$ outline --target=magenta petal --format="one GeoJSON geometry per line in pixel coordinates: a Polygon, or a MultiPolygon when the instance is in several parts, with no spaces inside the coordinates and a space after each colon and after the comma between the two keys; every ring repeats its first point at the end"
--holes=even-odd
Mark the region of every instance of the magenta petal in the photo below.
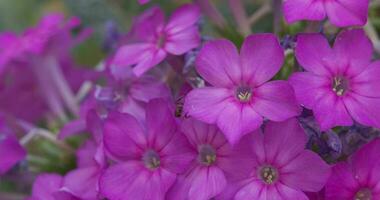
{"type": "Polygon", "coordinates": [[[106,170],[104,174],[101,177],[100,184],[100,188],[101,192],[106,198],[111,199],[116,199],[125,200],[130,199],[153,200],[165,200],[165,195],[168,190],[173,184],[175,180],[176,175],[167,171],[163,169],[157,169],[154,171],[146,170],[142,165],[142,163],[133,161],[130,161],[125,163],[112,166],[106,170]]]}
{"type": "Polygon", "coordinates": [[[155,149],[161,149],[169,143],[173,137],[176,132],[177,128],[176,123],[173,112],[169,107],[168,102],[162,99],[155,99],[148,102],[146,109],[146,120],[148,137],[148,141],[150,146],[155,149]]]}
{"type": "Polygon", "coordinates": [[[365,97],[360,95],[354,94],[350,94],[350,96],[348,96],[343,100],[346,107],[348,111],[354,120],[364,125],[370,126],[374,126],[378,128],[380,128],[380,98],[375,98],[365,97]]]}
{"type": "Polygon", "coordinates": [[[355,29],[351,30],[343,31],[337,36],[333,47],[336,57],[344,63],[339,65],[347,66],[347,69],[342,69],[349,77],[358,74],[366,69],[370,63],[372,56],[373,50],[373,46],[371,42],[362,29],[355,29]]]}
{"type": "Polygon", "coordinates": [[[297,36],[297,44],[295,52],[297,60],[304,69],[315,74],[322,75],[326,75],[330,74],[329,70],[326,66],[324,60],[332,56],[332,50],[327,40],[323,35],[319,34],[301,34],[297,36]]]}
{"type": "Polygon", "coordinates": [[[141,61],[133,68],[133,73],[134,71],[135,75],[139,77],[144,73],[156,65],[157,65],[166,58],[167,54],[164,50],[160,49],[153,48],[151,49],[146,51],[146,53],[141,61]]]}
{"type": "Polygon", "coordinates": [[[40,200],[55,200],[54,196],[53,198],[53,193],[57,191],[61,188],[63,179],[61,175],[55,174],[40,174],[36,179],[33,185],[32,194],[33,198],[40,200]]]}
{"type": "Polygon", "coordinates": [[[358,150],[352,157],[352,168],[354,175],[355,173],[355,178],[361,185],[365,185],[374,187],[380,180],[378,175],[376,178],[375,174],[379,174],[380,173],[375,171],[379,171],[380,163],[379,159],[380,155],[380,139],[375,139],[358,150]]]}
{"type": "Polygon", "coordinates": [[[207,143],[209,144],[213,142],[208,139],[211,135],[212,138],[218,134],[216,126],[210,125],[199,121],[194,119],[195,118],[191,118],[184,120],[181,124],[181,129],[184,134],[187,138],[195,150],[199,146],[197,145],[207,143]]]}
{"type": "Polygon", "coordinates": [[[330,175],[331,171],[329,165],[324,162],[317,154],[308,150],[306,150],[299,155],[290,162],[280,169],[280,176],[281,182],[290,187],[299,189],[299,190],[311,192],[317,192],[321,190],[326,183],[330,175]]]}
{"type": "Polygon", "coordinates": [[[266,189],[262,182],[257,180],[253,180],[255,181],[252,181],[240,189],[235,195],[234,199],[237,200],[243,200],[252,199],[263,200],[267,198],[261,198],[263,197],[261,196],[266,194],[266,189]]]}
{"type": "Polygon", "coordinates": [[[197,23],[201,15],[199,7],[195,5],[191,4],[186,4],[182,6],[175,10],[168,21],[168,23],[165,28],[169,35],[178,33],[179,32],[189,28],[197,23]]]}
{"type": "Polygon", "coordinates": [[[309,72],[295,72],[290,76],[288,81],[292,86],[294,89],[296,98],[299,103],[310,109],[312,109],[318,99],[325,95],[326,91],[327,88],[331,87],[331,82],[329,79],[322,76],[315,75],[309,72]]]}
{"type": "Polygon", "coordinates": [[[284,15],[287,22],[289,23],[293,23],[297,21],[304,20],[322,20],[325,18],[326,14],[323,3],[323,1],[305,0],[285,0],[283,4],[284,15]]]}
{"type": "MultiPolygon", "coordinates": [[[[135,19],[134,20],[130,33],[129,32],[128,37],[131,37],[131,40],[143,41],[147,42],[152,41],[155,39],[156,35],[158,29],[162,29],[164,25],[165,19],[165,15],[161,8],[157,6],[153,6],[153,7],[145,11],[135,19]]],[[[143,1],[147,1],[149,0],[145,0],[143,1]]]]}
{"type": "Polygon", "coordinates": [[[300,153],[304,150],[306,145],[307,139],[306,134],[299,123],[296,118],[292,118],[283,122],[268,122],[265,127],[265,133],[264,138],[265,148],[266,160],[278,166],[283,166],[296,157],[300,153]]]}
{"type": "Polygon", "coordinates": [[[380,98],[380,93],[377,91],[380,91],[380,61],[379,61],[372,63],[367,69],[351,80],[350,89],[352,89],[355,93],[363,96],[380,98]]]}
{"type": "Polygon", "coordinates": [[[136,44],[130,44],[123,46],[117,50],[116,54],[113,60],[113,63],[119,67],[124,66],[132,65],[136,64],[140,62],[146,57],[150,54],[151,44],[147,43],[140,43],[136,44]]]}
{"type": "Polygon", "coordinates": [[[338,97],[335,93],[331,92],[327,92],[323,97],[319,99],[317,103],[314,105],[313,110],[316,120],[320,126],[321,130],[326,130],[332,128],[336,126],[349,126],[353,124],[353,123],[352,119],[347,110],[345,105],[347,105],[346,102],[344,104],[342,99],[338,97]]]}
{"type": "Polygon", "coordinates": [[[330,200],[331,199],[349,199],[353,197],[359,185],[354,176],[350,165],[346,163],[338,163],[333,167],[332,174],[327,183],[325,187],[325,191],[326,199],[330,200]]]}
{"type": "Polygon", "coordinates": [[[213,197],[222,192],[222,190],[226,187],[227,183],[227,181],[222,170],[217,167],[213,166],[209,167],[204,167],[199,170],[195,176],[192,182],[189,192],[189,199],[200,200],[207,200],[213,197]]]}
{"type": "Polygon", "coordinates": [[[104,140],[105,146],[110,153],[117,158],[126,159],[134,158],[140,154],[142,150],[146,143],[145,135],[140,125],[135,118],[128,114],[115,113],[110,113],[104,126],[104,140]]]}
{"type": "Polygon", "coordinates": [[[199,32],[198,27],[194,26],[195,27],[191,27],[179,32],[170,34],[168,33],[166,37],[165,47],[164,45],[165,50],[172,54],[177,55],[181,55],[194,48],[198,47],[200,44],[201,38],[199,32]]]}
{"type": "Polygon", "coordinates": [[[361,26],[365,25],[367,21],[369,2],[369,0],[355,1],[357,0],[340,0],[338,1],[326,1],[324,2],[326,11],[330,21],[333,24],[340,27],[349,26],[355,26],[353,25],[361,26]]]}
{"type": "Polygon", "coordinates": [[[284,51],[280,45],[278,40],[276,36],[272,34],[256,34],[247,37],[244,42],[241,51],[241,56],[240,54],[242,69],[242,74],[244,82],[246,82],[251,85],[257,86],[271,79],[280,69],[284,61],[284,51]]]}
{"type": "Polygon", "coordinates": [[[78,120],[74,120],[65,124],[64,126],[60,131],[58,137],[60,139],[64,139],[67,137],[73,136],[74,135],[79,134],[85,130],[86,128],[86,124],[85,120],[81,119],[76,119],[78,120]]]}
{"type": "Polygon", "coordinates": [[[280,183],[276,185],[277,192],[280,194],[281,198],[281,200],[309,200],[309,199],[302,191],[298,190],[295,189],[287,186],[283,184],[280,183]]]}
{"type": "Polygon", "coordinates": [[[233,101],[226,103],[226,106],[218,118],[217,123],[219,129],[223,132],[230,144],[234,145],[239,141],[241,137],[259,128],[263,121],[263,118],[248,104],[246,105],[233,101]]]}
{"type": "Polygon", "coordinates": [[[301,110],[300,106],[296,102],[296,100],[293,88],[285,81],[273,81],[266,83],[257,88],[253,90],[253,109],[262,116],[274,121],[282,121],[287,119],[291,117],[297,116],[300,114],[301,110]]]}
{"type": "Polygon", "coordinates": [[[20,161],[24,159],[27,153],[25,149],[20,145],[16,137],[12,135],[4,135],[0,133],[0,137],[4,137],[0,139],[0,175],[4,174],[5,173],[9,170],[16,164],[20,161]]]}
{"type": "Polygon", "coordinates": [[[239,56],[238,51],[233,43],[227,40],[217,40],[206,43],[200,51],[197,57],[196,62],[196,68],[198,72],[203,78],[214,86],[221,87],[231,87],[235,84],[239,83],[241,79],[241,71],[239,61],[239,56]]]}
{"type": "Polygon", "coordinates": [[[100,169],[96,166],[92,166],[94,167],[89,167],[77,169],[74,170],[69,172],[64,178],[63,183],[63,187],[67,188],[72,194],[83,199],[96,199],[98,194],[98,182],[100,174],[100,169]]]}
{"type": "Polygon", "coordinates": [[[96,152],[97,147],[95,143],[91,140],[87,140],[77,151],[76,153],[77,159],[77,165],[79,168],[83,167],[96,166],[96,163],[94,159],[94,156],[96,152]]]}
{"type": "Polygon", "coordinates": [[[187,94],[185,101],[184,108],[185,114],[192,116],[197,119],[211,124],[216,122],[217,119],[226,106],[226,102],[233,98],[233,91],[223,88],[203,87],[205,88],[200,88],[192,90],[191,92],[187,94]]]}

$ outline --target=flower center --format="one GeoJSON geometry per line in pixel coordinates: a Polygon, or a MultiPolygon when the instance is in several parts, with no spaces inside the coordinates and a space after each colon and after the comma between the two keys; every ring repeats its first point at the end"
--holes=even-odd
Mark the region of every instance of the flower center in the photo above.
{"type": "Polygon", "coordinates": [[[164,33],[163,33],[159,34],[159,35],[157,39],[157,47],[162,48],[164,45],[166,41],[166,37],[164,33]]]}
{"type": "Polygon", "coordinates": [[[214,149],[214,148],[209,145],[201,145],[198,150],[199,154],[198,155],[199,162],[207,166],[209,166],[215,163],[216,159],[216,153],[214,149]]]}
{"type": "Polygon", "coordinates": [[[160,165],[160,158],[158,154],[153,150],[147,150],[144,154],[142,158],[143,164],[144,162],[145,167],[152,170],[158,168],[160,165]]]}
{"type": "Polygon", "coordinates": [[[252,89],[250,87],[242,86],[238,88],[237,87],[236,94],[236,98],[241,102],[249,102],[251,100],[252,96],[252,89]]]}
{"type": "Polygon", "coordinates": [[[259,175],[263,182],[270,185],[277,181],[278,177],[278,173],[277,169],[271,166],[265,166],[259,169],[259,175]]]}
{"type": "Polygon", "coordinates": [[[343,77],[339,76],[337,76],[333,78],[332,83],[332,90],[339,96],[341,96],[345,94],[349,87],[349,83],[347,79],[343,77]]]}
{"type": "Polygon", "coordinates": [[[354,200],[370,200],[372,199],[372,195],[371,190],[367,188],[362,188],[364,189],[360,189],[356,194],[354,198],[354,200]]]}

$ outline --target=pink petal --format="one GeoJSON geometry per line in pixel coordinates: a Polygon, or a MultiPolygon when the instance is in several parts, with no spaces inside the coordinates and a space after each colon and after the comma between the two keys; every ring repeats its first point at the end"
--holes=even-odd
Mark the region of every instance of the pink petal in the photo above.
{"type": "Polygon", "coordinates": [[[354,91],[357,94],[364,96],[371,97],[380,98],[380,93],[377,91],[380,91],[380,61],[375,62],[368,66],[368,68],[357,76],[352,79],[350,83],[350,89],[354,91]]]}
{"type": "Polygon", "coordinates": [[[160,49],[152,49],[147,51],[146,50],[146,55],[144,55],[144,57],[133,69],[134,74],[139,77],[147,71],[156,65],[157,65],[166,58],[167,54],[164,50],[160,49]]]}
{"type": "Polygon", "coordinates": [[[348,199],[352,198],[355,194],[359,186],[353,175],[351,166],[349,164],[345,163],[338,163],[333,167],[332,174],[327,183],[325,187],[325,191],[326,199],[348,199]]]}
{"type": "Polygon", "coordinates": [[[380,163],[378,158],[380,157],[380,139],[376,139],[368,143],[359,149],[352,157],[352,167],[353,172],[355,175],[355,179],[362,185],[370,186],[374,187],[375,185],[379,183],[380,179],[379,180],[380,176],[375,177],[375,174],[380,174],[376,171],[379,171],[380,163]]]}
{"type": "Polygon", "coordinates": [[[196,62],[196,68],[199,74],[208,82],[215,86],[220,87],[231,87],[235,84],[240,83],[241,77],[241,71],[239,61],[239,56],[238,51],[233,43],[227,40],[214,40],[206,43],[200,51],[197,57],[196,62]]]}
{"type": "Polygon", "coordinates": [[[142,61],[145,57],[150,56],[151,52],[150,50],[152,47],[152,45],[148,43],[138,43],[136,44],[130,44],[120,47],[117,51],[115,56],[113,60],[113,63],[118,66],[124,66],[133,65],[138,63],[142,61]]]}
{"type": "Polygon", "coordinates": [[[253,102],[252,106],[254,110],[262,116],[274,121],[282,121],[287,119],[291,117],[297,116],[300,114],[301,110],[300,106],[296,102],[296,100],[293,88],[285,81],[273,81],[266,83],[257,88],[253,89],[253,102]]]}
{"type": "Polygon", "coordinates": [[[200,10],[197,5],[189,4],[185,4],[174,11],[169,20],[168,23],[165,28],[169,35],[178,33],[179,32],[189,28],[197,23],[201,15],[200,10]]]}
{"type": "Polygon", "coordinates": [[[199,32],[198,27],[194,26],[195,27],[190,27],[186,29],[176,33],[168,33],[166,36],[165,47],[164,45],[165,50],[172,54],[177,55],[181,55],[194,48],[198,47],[200,44],[201,40],[199,32]]]}
{"type": "Polygon", "coordinates": [[[326,90],[330,89],[331,85],[331,81],[329,79],[322,76],[315,75],[311,73],[307,72],[295,72],[290,76],[288,81],[292,86],[295,92],[295,95],[299,103],[310,109],[312,109],[315,104],[319,98],[320,99],[326,92],[326,90]]]}
{"type": "Polygon", "coordinates": [[[196,152],[192,149],[191,148],[186,138],[181,132],[177,132],[172,138],[170,142],[164,147],[159,151],[161,162],[163,167],[171,172],[178,173],[183,173],[189,166],[192,160],[196,159],[196,152]]]}
{"type": "Polygon", "coordinates": [[[299,155],[290,162],[280,169],[280,176],[281,182],[290,187],[298,189],[304,191],[313,192],[317,192],[321,190],[326,183],[331,173],[330,166],[324,162],[318,154],[308,150],[306,150],[299,155]]]}
{"type": "Polygon", "coordinates": [[[86,124],[85,120],[81,119],[76,119],[78,120],[69,121],[71,122],[66,123],[60,131],[58,137],[59,139],[63,139],[68,137],[82,133],[86,128],[86,124]]]}
{"type": "Polygon", "coordinates": [[[352,119],[347,110],[345,105],[347,105],[348,104],[342,102],[345,100],[343,100],[334,93],[332,92],[327,92],[324,96],[320,98],[313,108],[314,115],[316,119],[316,120],[320,126],[321,130],[326,130],[332,128],[336,126],[351,126],[353,123],[352,119]]]}
{"type": "Polygon", "coordinates": [[[241,55],[242,73],[244,81],[251,85],[256,86],[260,85],[265,82],[271,79],[280,69],[284,61],[284,51],[280,45],[278,40],[276,36],[272,34],[256,34],[247,37],[244,42],[241,51],[241,55]]]}
{"type": "Polygon", "coordinates": [[[96,163],[94,159],[94,156],[96,152],[97,147],[95,143],[91,140],[87,140],[77,151],[76,153],[77,161],[77,165],[79,168],[92,166],[96,166],[96,163]]]}
{"type": "Polygon", "coordinates": [[[346,107],[348,111],[354,120],[361,124],[369,126],[374,126],[378,128],[380,128],[380,98],[375,98],[365,97],[360,95],[352,94],[350,92],[350,96],[348,96],[343,100],[346,107]]]}
{"type": "Polygon", "coordinates": [[[0,137],[6,137],[0,139],[0,175],[4,174],[20,161],[24,159],[27,153],[25,149],[20,145],[16,137],[12,135],[4,135],[0,132],[0,137]]]}
{"type": "MultiPolygon", "coordinates": [[[[194,149],[195,150],[197,150],[199,144],[214,144],[213,139],[218,136],[220,137],[220,134],[224,139],[224,137],[217,128],[216,126],[207,124],[194,119],[195,118],[188,118],[190,119],[185,119],[181,124],[181,129],[182,131],[185,135],[194,149]]],[[[219,145],[223,145],[222,141],[219,145]]],[[[223,142],[226,142],[225,138],[223,142]]]]}
{"type": "Polygon", "coordinates": [[[61,188],[62,184],[62,176],[61,176],[57,174],[51,174],[43,173],[45,174],[40,174],[36,179],[33,185],[32,194],[32,195],[35,199],[42,200],[55,200],[54,196],[53,198],[53,193],[57,191],[61,188]]]}
{"type": "Polygon", "coordinates": [[[138,157],[142,152],[146,144],[146,140],[145,135],[137,120],[130,115],[126,114],[118,113],[114,112],[109,114],[104,126],[104,141],[106,149],[114,156],[120,159],[129,159],[138,157]]]}
{"type": "Polygon", "coordinates": [[[266,190],[265,186],[262,182],[258,180],[253,180],[255,181],[252,181],[240,189],[235,195],[234,199],[237,200],[245,200],[249,199],[266,200],[265,195],[266,197],[266,190]]]}
{"type": "Polygon", "coordinates": [[[365,70],[369,65],[372,58],[373,50],[373,46],[371,42],[362,29],[354,29],[352,30],[342,31],[337,37],[335,41],[333,49],[337,57],[344,62],[339,64],[347,68],[345,69],[341,69],[347,76],[351,77],[356,75],[365,70]]]}
{"type": "Polygon", "coordinates": [[[148,139],[149,146],[155,149],[161,149],[167,145],[171,141],[173,137],[177,132],[177,127],[176,122],[174,118],[174,111],[169,108],[168,102],[162,99],[156,99],[149,101],[146,107],[146,120],[148,139]]]}
{"type": "Polygon", "coordinates": [[[164,25],[165,19],[165,15],[161,8],[157,6],[153,6],[153,7],[144,12],[135,19],[134,19],[132,27],[130,33],[126,36],[132,41],[138,41],[151,42],[155,40],[156,38],[157,30],[161,29],[164,25]]]}
{"type": "Polygon", "coordinates": [[[265,127],[264,141],[265,147],[266,161],[276,166],[283,166],[296,157],[304,150],[306,145],[307,139],[306,134],[295,117],[290,119],[282,122],[268,122],[265,127]]]}
{"type": "Polygon", "coordinates": [[[296,56],[297,60],[304,69],[315,74],[322,75],[326,75],[331,74],[329,70],[326,66],[325,62],[333,53],[327,40],[323,35],[319,34],[301,34],[297,36],[297,45],[295,51],[296,56]]]}
{"type": "Polygon", "coordinates": [[[165,200],[165,195],[168,190],[173,184],[175,180],[176,175],[167,171],[163,169],[157,169],[153,171],[147,170],[143,167],[141,162],[134,161],[130,161],[125,163],[112,166],[106,170],[104,174],[101,177],[100,184],[100,188],[101,192],[106,198],[111,199],[130,199],[153,200],[165,200]]]}
{"type": "Polygon", "coordinates": [[[305,0],[285,0],[283,6],[284,14],[285,18],[288,23],[293,23],[297,21],[304,20],[316,20],[320,21],[324,19],[326,15],[323,3],[323,1],[305,0]]]}
{"type": "Polygon", "coordinates": [[[258,130],[251,134],[253,135],[252,143],[251,148],[252,146],[252,150],[255,156],[254,157],[256,160],[258,164],[267,164],[266,161],[266,156],[264,140],[264,135],[261,130],[262,129],[258,129],[258,130]]]}
{"type": "Polygon", "coordinates": [[[339,27],[352,26],[362,26],[366,24],[367,20],[368,10],[369,4],[369,0],[355,1],[357,0],[337,0],[333,1],[326,1],[324,2],[326,11],[328,16],[331,23],[339,27]]]}
{"type": "Polygon", "coordinates": [[[282,198],[280,199],[289,200],[309,200],[309,198],[301,191],[287,186],[283,184],[280,183],[276,185],[277,192],[279,193],[282,198]]]}
{"type": "Polygon", "coordinates": [[[223,111],[221,112],[219,118],[218,116],[217,124],[219,128],[224,134],[231,145],[233,145],[239,142],[240,138],[249,133],[259,128],[263,121],[263,118],[248,104],[242,104],[238,102],[234,101],[229,102],[225,104],[227,104],[223,111]]]}
{"type": "Polygon", "coordinates": [[[63,187],[67,188],[72,194],[83,199],[96,199],[98,194],[98,182],[100,174],[100,169],[96,166],[92,166],[94,167],[79,168],[69,172],[64,178],[63,185],[63,187]]]}
{"type": "Polygon", "coordinates": [[[184,109],[185,113],[197,119],[210,124],[215,123],[220,114],[226,106],[226,102],[233,98],[233,92],[230,90],[222,88],[205,87],[201,88],[195,89],[188,93],[185,99],[184,109]]]}
{"type": "Polygon", "coordinates": [[[222,192],[222,190],[226,187],[227,183],[227,181],[222,170],[221,171],[218,167],[212,166],[210,167],[202,167],[197,173],[192,181],[191,186],[189,190],[189,199],[200,200],[208,200],[222,192]]]}

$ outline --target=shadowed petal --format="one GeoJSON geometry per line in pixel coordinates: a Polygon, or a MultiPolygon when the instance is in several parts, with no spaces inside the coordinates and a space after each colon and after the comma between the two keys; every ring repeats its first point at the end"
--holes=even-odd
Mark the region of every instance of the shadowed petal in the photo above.
{"type": "Polygon", "coordinates": [[[337,0],[333,1],[325,1],[325,8],[328,16],[331,23],[339,27],[352,26],[362,26],[366,24],[367,20],[369,1],[370,0],[355,1],[357,0],[337,0]]]}
{"type": "Polygon", "coordinates": [[[323,3],[323,1],[305,0],[285,0],[283,6],[284,14],[285,18],[288,23],[293,23],[297,21],[304,20],[322,20],[325,18],[326,14],[323,3]]]}
{"type": "Polygon", "coordinates": [[[325,193],[327,199],[349,199],[353,197],[359,185],[355,179],[350,165],[342,162],[337,164],[333,167],[332,174],[328,181],[326,185],[325,193]]]}
{"type": "Polygon", "coordinates": [[[181,55],[194,48],[198,47],[200,44],[201,38],[199,32],[198,27],[194,26],[195,27],[190,27],[177,33],[169,34],[166,36],[165,47],[164,45],[165,50],[172,54],[177,55],[181,55]]]}
{"type": "Polygon", "coordinates": [[[32,195],[35,199],[42,200],[55,200],[54,196],[53,198],[53,193],[57,191],[61,188],[63,179],[61,175],[55,174],[40,174],[36,179],[33,185],[32,194],[32,195]]]}
{"type": "Polygon", "coordinates": [[[200,18],[201,15],[200,10],[197,5],[191,4],[185,4],[174,11],[169,20],[168,23],[165,28],[169,35],[178,33],[179,32],[189,28],[197,23],[200,18]]]}
{"type": "Polygon", "coordinates": [[[63,187],[67,188],[70,192],[71,193],[77,197],[79,197],[85,199],[96,199],[98,194],[98,182],[100,174],[100,169],[96,166],[92,166],[94,167],[89,167],[77,169],[70,172],[64,177],[63,183],[63,187]]]}
{"type": "Polygon", "coordinates": [[[189,191],[189,199],[194,200],[208,200],[213,197],[222,192],[222,190],[226,187],[227,183],[227,181],[222,170],[217,167],[213,166],[209,167],[201,167],[196,173],[198,174],[194,174],[194,178],[192,181],[189,191]]]}
{"type": "Polygon", "coordinates": [[[5,173],[9,170],[16,164],[23,159],[24,159],[27,153],[25,149],[20,145],[16,137],[12,135],[5,136],[0,133],[0,137],[6,137],[0,139],[0,175],[5,173]]]}

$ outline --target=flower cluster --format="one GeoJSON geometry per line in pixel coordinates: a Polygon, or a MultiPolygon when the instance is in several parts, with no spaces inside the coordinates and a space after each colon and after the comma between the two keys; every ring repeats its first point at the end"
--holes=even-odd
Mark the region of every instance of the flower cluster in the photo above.
{"type": "MultiPolygon", "coordinates": [[[[249,200],[306,200],[310,199],[343,200],[380,200],[380,194],[380,120],[380,61],[373,61],[374,50],[372,42],[362,28],[347,28],[339,32],[332,43],[324,32],[301,33],[281,39],[274,33],[248,34],[240,46],[228,39],[215,39],[202,35],[203,15],[215,20],[215,9],[209,1],[181,5],[165,20],[165,13],[160,7],[154,6],[135,18],[128,34],[117,33],[109,47],[109,54],[95,69],[79,67],[71,55],[73,47],[88,37],[92,31],[81,26],[78,17],[65,20],[62,14],[48,14],[34,27],[21,34],[6,32],[0,34],[0,174],[5,177],[33,164],[29,159],[34,157],[33,140],[47,140],[65,154],[76,156],[76,165],[61,173],[40,170],[31,189],[30,200],[95,200],[99,199],[120,200],[249,200]],[[289,76],[281,76],[290,57],[296,61],[290,67],[292,71],[289,76]],[[81,145],[72,144],[73,139],[81,145]]],[[[330,23],[338,27],[361,26],[367,22],[369,1],[307,0],[285,0],[282,7],[286,23],[293,23],[300,20],[324,20],[327,16],[330,23]]],[[[244,23],[237,3],[232,5],[239,26],[244,23]]],[[[149,0],[139,0],[139,4],[147,4],[149,0]]]]}

